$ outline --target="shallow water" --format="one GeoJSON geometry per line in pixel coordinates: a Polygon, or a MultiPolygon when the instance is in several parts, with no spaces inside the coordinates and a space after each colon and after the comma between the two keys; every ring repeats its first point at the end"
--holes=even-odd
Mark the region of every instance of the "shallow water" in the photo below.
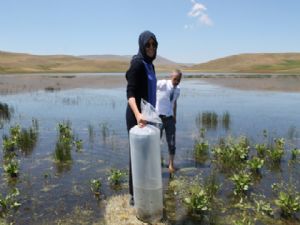
{"type": "MultiPolygon", "coordinates": [[[[10,127],[19,124],[25,128],[31,126],[32,119],[37,119],[39,126],[38,142],[34,150],[26,156],[19,155],[20,163],[20,177],[14,182],[8,181],[1,166],[0,169],[0,190],[4,195],[12,187],[17,187],[21,193],[19,198],[22,205],[16,212],[12,213],[10,220],[18,224],[46,224],[57,220],[72,212],[77,205],[83,210],[90,210],[94,212],[89,221],[98,221],[103,211],[102,200],[112,195],[120,193],[127,193],[126,182],[121,189],[112,189],[107,180],[109,170],[114,167],[124,170],[128,170],[128,138],[125,123],[125,114],[126,102],[125,88],[115,89],[77,89],[53,92],[40,91],[36,92],[0,96],[0,102],[8,104],[13,110],[10,120],[4,121],[0,134],[7,135],[10,127]],[[72,129],[76,137],[83,140],[83,152],[72,151],[72,163],[67,166],[60,166],[54,163],[53,154],[57,138],[57,125],[64,121],[70,121],[72,129]],[[100,178],[103,184],[102,189],[102,199],[97,200],[91,191],[89,181],[94,178],[100,178]]],[[[193,155],[193,149],[195,141],[200,135],[201,125],[197,119],[203,112],[213,112],[217,114],[219,119],[212,127],[207,127],[205,137],[212,143],[216,143],[218,139],[229,135],[236,136],[246,135],[252,143],[259,143],[264,140],[263,131],[267,131],[269,138],[284,137],[287,141],[289,146],[300,148],[300,93],[291,93],[236,90],[213,85],[201,80],[182,80],[181,87],[181,95],[178,101],[176,166],[180,168],[178,174],[185,170],[184,174],[192,175],[199,171],[209,173],[210,163],[199,164],[195,162],[193,155]],[[226,111],[230,116],[230,122],[225,126],[220,122],[220,118],[226,111]]],[[[291,173],[287,165],[285,158],[280,172],[265,170],[265,181],[256,186],[263,191],[271,183],[280,179],[288,180],[292,177],[299,177],[299,163],[291,173]]],[[[168,160],[167,145],[163,138],[161,146],[164,161],[168,160]]],[[[169,177],[167,170],[163,168],[164,189],[167,193],[169,177]]],[[[1,160],[3,155],[1,150],[0,154],[1,160]]],[[[299,192],[300,185],[296,184],[299,192]]]]}

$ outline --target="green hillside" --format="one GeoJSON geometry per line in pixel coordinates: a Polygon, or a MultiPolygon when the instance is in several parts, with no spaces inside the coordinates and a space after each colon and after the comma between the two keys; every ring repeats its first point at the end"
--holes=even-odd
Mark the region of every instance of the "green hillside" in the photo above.
{"type": "Polygon", "coordinates": [[[210,61],[206,63],[198,64],[189,68],[192,70],[206,72],[231,72],[254,73],[291,73],[300,74],[300,53],[258,53],[256,54],[243,54],[230,56],[210,61]]]}

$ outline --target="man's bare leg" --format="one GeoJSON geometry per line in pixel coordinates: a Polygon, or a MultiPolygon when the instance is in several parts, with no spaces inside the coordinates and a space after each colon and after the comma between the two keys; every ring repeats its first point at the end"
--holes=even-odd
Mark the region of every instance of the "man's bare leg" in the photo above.
{"type": "Polygon", "coordinates": [[[175,155],[169,155],[169,172],[171,173],[175,172],[174,161],[174,159],[175,155]]]}

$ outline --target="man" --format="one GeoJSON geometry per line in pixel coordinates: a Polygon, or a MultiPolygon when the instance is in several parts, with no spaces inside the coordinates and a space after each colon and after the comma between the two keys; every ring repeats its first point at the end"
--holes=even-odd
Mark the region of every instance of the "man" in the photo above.
{"type": "Polygon", "coordinates": [[[177,85],[181,82],[182,72],[177,69],[172,72],[169,80],[161,80],[157,81],[157,98],[156,109],[162,120],[161,136],[162,138],[163,130],[165,130],[166,138],[168,144],[169,158],[169,162],[168,167],[171,174],[175,171],[174,163],[175,151],[176,147],[175,144],[176,122],[176,118],[177,100],[180,94],[180,87],[177,85]]]}

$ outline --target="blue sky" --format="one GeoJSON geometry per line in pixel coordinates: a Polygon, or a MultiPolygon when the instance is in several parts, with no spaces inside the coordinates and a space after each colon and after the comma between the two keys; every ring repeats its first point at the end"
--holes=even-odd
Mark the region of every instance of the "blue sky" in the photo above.
{"type": "Polygon", "coordinates": [[[139,0],[21,0],[0,0],[0,51],[22,52],[36,54],[66,54],[70,55],[103,54],[131,55],[136,54],[138,47],[138,35],[145,30],[149,30],[155,33],[159,43],[158,54],[176,62],[199,63],[226,56],[243,53],[282,52],[300,52],[300,0],[294,0],[155,0],[149,1],[139,0]]]}

